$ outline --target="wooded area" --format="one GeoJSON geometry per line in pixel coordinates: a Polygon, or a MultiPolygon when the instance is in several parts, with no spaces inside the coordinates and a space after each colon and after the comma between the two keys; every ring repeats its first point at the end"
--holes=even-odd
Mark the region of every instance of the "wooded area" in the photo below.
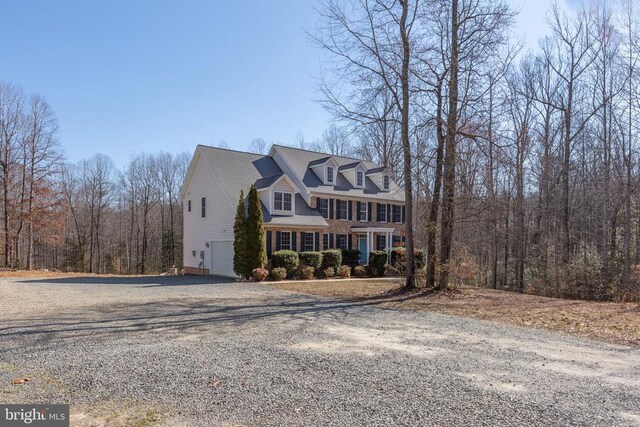
{"type": "Polygon", "coordinates": [[[135,155],[123,170],[119,170],[108,156],[99,154],[75,164],[66,163],[57,138],[58,126],[54,112],[43,98],[36,95],[28,96],[17,86],[0,82],[0,174],[2,217],[2,254],[4,267],[50,269],[104,273],[122,273],[129,274],[167,271],[168,267],[182,265],[182,212],[179,192],[191,158],[190,152],[174,156],[167,153],[135,155]]]}
{"type": "Polygon", "coordinates": [[[484,0],[360,0],[354,1],[328,0],[322,3],[320,24],[311,36],[329,57],[321,74],[323,104],[350,133],[352,152],[387,166],[407,185],[407,195],[415,204],[413,226],[417,247],[425,247],[429,256],[423,285],[445,289],[448,285],[462,282],[548,295],[592,299],[638,299],[640,295],[640,209],[638,147],[640,101],[638,95],[640,46],[637,2],[631,0],[590,2],[587,8],[566,11],[555,5],[547,13],[549,33],[534,50],[525,51],[513,30],[516,13],[506,1],[484,0]]]}
{"type": "MultiPolygon", "coordinates": [[[[463,283],[564,297],[631,300],[640,298],[640,173],[639,12],[636,0],[590,2],[589,8],[565,11],[556,5],[548,11],[549,36],[539,41],[537,49],[524,50],[513,29],[516,13],[506,1],[486,0],[325,0],[320,7],[319,25],[310,35],[328,57],[321,74],[321,102],[336,120],[317,141],[309,142],[299,133],[295,146],[371,160],[389,168],[405,186],[407,201],[407,287],[424,286],[446,289],[447,285],[463,283]],[[411,245],[427,250],[427,271],[413,273],[411,245]]],[[[25,95],[18,87],[0,83],[0,198],[3,230],[1,252],[5,267],[43,268],[104,273],[156,273],[181,264],[181,210],[179,192],[191,155],[138,154],[120,171],[106,155],[98,155],[77,164],[66,164],[58,144],[56,116],[42,97],[25,95]]],[[[251,150],[264,153],[270,148],[263,138],[251,142],[251,150]]]]}

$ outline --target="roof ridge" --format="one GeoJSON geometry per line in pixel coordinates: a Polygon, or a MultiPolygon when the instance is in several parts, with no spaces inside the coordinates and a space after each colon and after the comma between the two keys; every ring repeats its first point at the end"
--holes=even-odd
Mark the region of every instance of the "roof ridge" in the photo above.
{"type": "Polygon", "coordinates": [[[218,147],[202,144],[197,144],[198,147],[202,147],[219,150],[238,153],[243,154],[248,154],[257,156],[262,157],[272,157],[267,154],[253,153],[248,151],[244,151],[228,148],[218,147]]]}
{"type": "Polygon", "coordinates": [[[301,148],[295,147],[279,144],[272,144],[272,147],[280,147],[300,151],[324,155],[328,157],[337,157],[354,160],[362,162],[370,162],[375,164],[375,162],[355,157],[341,155],[337,155],[329,153],[312,150],[301,148]]]}

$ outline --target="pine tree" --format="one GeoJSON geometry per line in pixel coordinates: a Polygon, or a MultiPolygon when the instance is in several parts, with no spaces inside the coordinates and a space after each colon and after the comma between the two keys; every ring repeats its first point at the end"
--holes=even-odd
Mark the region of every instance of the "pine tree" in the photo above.
{"type": "Polygon", "coordinates": [[[250,255],[246,257],[250,267],[250,271],[256,268],[263,268],[267,263],[264,226],[263,225],[263,218],[260,200],[255,186],[252,186],[249,193],[249,202],[246,229],[246,253],[250,255]]]}
{"type": "Polygon", "coordinates": [[[234,225],[234,248],[233,269],[235,273],[242,277],[248,278],[251,271],[249,268],[246,235],[246,226],[247,228],[245,201],[243,192],[241,189],[234,225]]]}

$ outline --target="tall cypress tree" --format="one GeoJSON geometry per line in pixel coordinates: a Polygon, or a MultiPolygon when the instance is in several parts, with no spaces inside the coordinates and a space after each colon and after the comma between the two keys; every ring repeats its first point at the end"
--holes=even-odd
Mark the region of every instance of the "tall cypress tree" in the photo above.
{"type": "Polygon", "coordinates": [[[249,278],[251,271],[249,268],[246,235],[246,225],[247,227],[245,200],[243,191],[241,190],[240,196],[237,208],[234,225],[234,248],[233,269],[235,273],[242,277],[249,278]]]}
{"type": "Polygon", "coordinates": [[[251,271],[256,268],[264,268],[267,262],[265,239],[265,235],[263,223],[263,218],[260,200],[255,186],[252,186],[249,193],[248,202],[249,203],[246,227],[246,249],[248,256],[246,257],[251,271]]]}

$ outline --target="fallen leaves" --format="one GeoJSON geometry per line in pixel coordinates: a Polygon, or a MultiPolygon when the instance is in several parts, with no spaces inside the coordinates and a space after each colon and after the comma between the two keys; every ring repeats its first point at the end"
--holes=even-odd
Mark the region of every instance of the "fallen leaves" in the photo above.
{"type": "Polygon", "coordinates": [[[216,380],[211,381],[208,385],[210,388],[217,389],[221,386],[222,382],[220,380],[216,379],[216,380]]]}
{"type": "Polygon", "coordinates": [[[11,384],[16,385],[20,385],[25,383],[31,381],[31,379],[27,377],[19,377],[21,378],[16,378],[11,381],[11,384]]]}

